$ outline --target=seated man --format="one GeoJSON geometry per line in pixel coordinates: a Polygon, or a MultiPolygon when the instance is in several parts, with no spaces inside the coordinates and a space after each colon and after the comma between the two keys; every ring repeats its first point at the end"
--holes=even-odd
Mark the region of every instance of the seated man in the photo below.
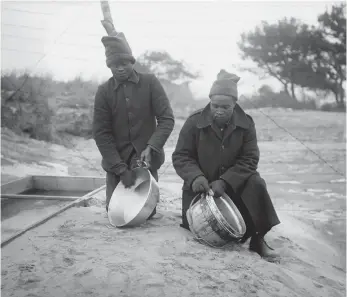
{"type": "MultiPolygon", "coordinates": [[[[106,64],[112,73],[112,77],[99,87],[95,96],[93,127],[94,139],[102,157],[102,166],[106,173],[106,212],[113,193],[120,181],[127,187],[131,187],[136,181],[132,170],[137,165],[137,161],[145,161],[148,165],[152,175],[158,182],[158,171],[164,162],[165,157],[163,148],[174,127],[174,115],[168,98],[161,84],[155,75],[138,73],[134,69],[135,59],[123,33],[113,32],[109,35],[102,38],[106,53],[106,64]]],[[[155,208],[151,217],[156,213],[155,208]]]]}
{"type": "Polygon", "coordinates": [[[207,192],[211,189],[215,193],[215,197],[219,197],[225,192],[233,201],[240,211],[246,223],[247,231],[243,239],[243,243],[251,236],[250,248],[265,258],[270,259],[277,256],[264,240],[264,236],[274,226],[280,223],[267,190],[265,182],[260,176],[257,170],[259,159],[259,152],[254,121],[250,116],[245,113],[237,103],[238,96],[237,83],[240,78],[223,70],[221,70],[212,86],[209,96],[211,101],[205,108],[194,113],[188,118],[181,129],[175,150],[172,155],[173,165],[177,173],[184,181],[182,197],[182,222],[181,226],[189,230],[186,214],[192,200],[198,193],[207,192]]]}

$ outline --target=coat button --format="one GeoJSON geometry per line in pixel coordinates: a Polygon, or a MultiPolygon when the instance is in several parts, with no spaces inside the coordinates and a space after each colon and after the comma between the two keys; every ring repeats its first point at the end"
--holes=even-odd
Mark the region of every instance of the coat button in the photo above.
{"type": "Polygon", "coordinates": [[[224,145],[221,146],[222,150],[226,149],[225,148],[224,145]]]}

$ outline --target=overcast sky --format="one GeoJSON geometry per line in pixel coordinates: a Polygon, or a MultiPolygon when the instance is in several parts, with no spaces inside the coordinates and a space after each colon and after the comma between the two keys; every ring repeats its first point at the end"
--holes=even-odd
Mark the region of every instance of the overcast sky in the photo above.
{"type": "MultiPolygon", "coordinates": [[[[284,17],[294,17],[310,24],[316,24],[318,15],[332,6],[333,2],[319,1],[298,1],[222,1],[109,1],[115,26],[120,31],[124,32],[132,48],[135,57],[147,50],[166,50],[173,58],[184,60],[193,71],[200,71],[203,77],[192,83],[191,87],[197,97],[206,96],[214,79],[221,68],[237,73],[240,77],[240,93],[250,93],[265,82],[277,89],[278,85],[275,80],[260,81],[257,77],[237,70],[237,66],[243,64],[237,45],[242,32],[253,30],[262,20],[272,23],[284,17]]],[[[105,63],[104,49],[100,39],[106,33],[100,22],[103,17],[99,1],[1,1],[1,56],[2,70],[22,69],[26,68],[37,73],[50,73],[59,80],[67,80],[80,75],[87,79],[104,79],[110,77],[110,72],[105,63]]]]}

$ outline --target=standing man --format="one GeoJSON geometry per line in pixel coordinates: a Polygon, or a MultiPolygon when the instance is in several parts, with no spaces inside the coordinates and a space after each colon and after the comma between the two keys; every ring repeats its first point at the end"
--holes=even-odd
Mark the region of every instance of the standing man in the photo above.
{"type": "MultiPolygon", "coordinates": [[[[101,39],[106,51],[106,64],[113,74],[107,82],[99,86],[95,98],[93,128],[93,135],[97,146],[102,156],[102,166],[106,173],[106,211],[108,211],[108,206],[113,192],[120,181],[127,187],[131,187],[135,183],[135,178],[131,169],[135,167],[138,160],[145,161],[149,166],[150,172],[158,182],[158,170],[164,162],[165,157],[163,148],[174,127],[174,115],[168,98],[161,84],[155,75],[138,73],[134,68],[135,60],[130,47],[123,33],[118,33],[114,31],[101,39]]],[[[157,213],[155,209],[150,217],[157,213]]]]}
{"type": "Polygon", "coordinates": [[[250,249],[256,252],[265,258],[271,259],[277,256],[268,246],[264,240],[264,236],[274,226],[280,223],[267,190],[265,182],[256,170],[259,160],[259,149],[257,143],[256,131],[253,119],[243,111],[237,103],[238,96],[237,83],[240,78],[223,70],[221,70],[212,86],[209,96],[211,101],[205,108],[194,113],[187,119],[180,132],[176,148],[172,156],[173,165],[177,173],[184,181],[182,199],[182,222],[181,226],[189,230],[186,214],[192,200],[198,193],[207,193],[211,188],[217,198],[226,192],[233,201],[240,211],[245,221],[247,230],[242,242],[244,242],[251,236],[250,249]]]}

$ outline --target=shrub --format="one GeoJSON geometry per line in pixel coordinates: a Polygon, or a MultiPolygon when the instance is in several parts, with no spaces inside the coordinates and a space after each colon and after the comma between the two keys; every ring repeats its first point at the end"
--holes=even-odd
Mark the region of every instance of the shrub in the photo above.
{"type": "Polygon", "coordinates": [[[323,104],[320,108],[321,111],[330,112],[346,112],[346,108],[347,107],[338,105],[335,103],[327,103],[323,104]]]}
{"type": "Polygon", "coordinates": [[[52,83],[52,79],[49,77],[41,78],[24,74],[17,76],[13,73],[2,76],[1,81],[4,85],[2,85],[2,93],[1,104],[2,112],[1,125],[9,128],[18,133],[22,132],[29,134],[30,137],[41,140],[50,141],[52,138],[52,121],[53,111],[49,105],[49,99],[52,94],[49,89],[49,87],[52,83]]]}
{"type": "Polygon", "coordinates": [[[291,97],[290,95],[283,92],[275,93],[277,92],[267,92],[267,94],[262,93],[259,95],[254,95],[249,98],[242,96],[239,101],[240,106],[246,109],[259,108],[266,108],[270,107],[279,108],[286,108],[297,109],[316,110],[316,102],[312,99],[304,101],[299,101],[291,97]]]}

